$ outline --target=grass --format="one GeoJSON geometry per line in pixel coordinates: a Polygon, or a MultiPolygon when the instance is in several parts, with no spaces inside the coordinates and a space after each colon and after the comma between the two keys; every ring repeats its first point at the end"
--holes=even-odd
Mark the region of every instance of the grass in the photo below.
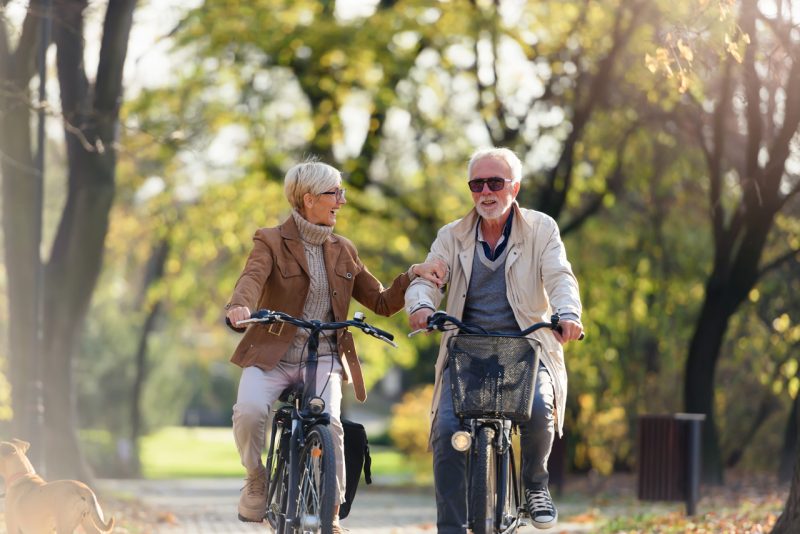
{"type": "MultiPolygon", "coordinates": [[[[241,465],[234,441],[231,429],[227,427],[220,428],[200,427],[166,427],[142,439],[141,448],[143,475],[149,479],[243,477],[244,469],[241,465]]],[[[370,446],[373,477],[380,476],[398,477],[405,479],[413,478],[412,466],[403,454],[389,447],[379,446],[370,446]]]]}
{"type": "Polygon", "coordinates": [[[147,478],[159,479],[176,478],[225,477],[242,477],[244,469],[241,465],[230,428],[184,427],[167,427],[141,439],[141,455],[143,475],[147,478]]]}

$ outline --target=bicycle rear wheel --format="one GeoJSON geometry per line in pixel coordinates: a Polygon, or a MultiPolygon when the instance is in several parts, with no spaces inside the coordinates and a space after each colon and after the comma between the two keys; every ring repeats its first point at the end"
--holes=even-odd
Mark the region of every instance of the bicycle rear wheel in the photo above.
{"type": "Polygon", "coordinates": [[[337,501],[336,488],[336,463],[332,440],[329,428],[323,425],[315,425],[308,432],[306,436],[306,442],[300,454],[300,485],[297,506],[298,522],[297,531],[302,534],[318,533],[325,534],[331,534],[334,510],[337,501]]]}
{"type": "Polygon", "coordinates": [[[472,481],[472,498],[470,504],[473,511],[473,534],[491,534],[495,533],[497,466],[493,440],[495,435],[495,429],[486,426],[479,429],[475,451],[476,455],[472,481]]]}

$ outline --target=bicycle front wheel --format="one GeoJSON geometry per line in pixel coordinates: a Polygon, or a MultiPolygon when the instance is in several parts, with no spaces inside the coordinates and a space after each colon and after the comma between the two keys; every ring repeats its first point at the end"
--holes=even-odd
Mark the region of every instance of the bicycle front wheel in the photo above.
{"type": "Polygon", "coordinates": [[[319,533],[324,534],[331,534],[335,504],[338,500],[336,493],[336,462],[330,430],[326,425],[315,425],[308,432],[306,436],[306,442],[300,454],[300,485],[297,505],[298,523],[298,533],[303,534],[319,533]]]}
{"type": "Polygon", "coordinates": [[[472,481],[472,494],[471,505],[473,512],[473,534],[491,534],[495,532],[496,502],[496,475],[497,467],[493,440],[495,435],[495,430],[489,426],[479,428],[475,451],[476,455],[472,481]]]}

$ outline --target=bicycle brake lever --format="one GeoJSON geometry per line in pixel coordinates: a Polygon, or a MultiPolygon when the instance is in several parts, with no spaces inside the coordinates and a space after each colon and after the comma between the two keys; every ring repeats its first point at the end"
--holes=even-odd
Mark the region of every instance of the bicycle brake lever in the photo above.
{"type": "Polygon", "coordinates": [[[422,328],[413,331],[408,334],[407,337],[410,338],[421,333],[427,332],[430,331],[426,328],[422,328]]]}
{"type": "Polygon", "coordinates": [[[382,336],[377,336],[377,337],[394,348],[398,348],[398,345],[393,341],[386,338],[382,336]]]}

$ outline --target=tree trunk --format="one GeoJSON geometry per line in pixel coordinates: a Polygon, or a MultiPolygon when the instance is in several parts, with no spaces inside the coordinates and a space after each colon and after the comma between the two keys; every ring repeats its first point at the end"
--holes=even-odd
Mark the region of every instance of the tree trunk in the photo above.
{"type": "Polygon", "coordinates": [[[4,22],[0,21],[0,168],[2,172],[2,213],[9,310],[9,377],[12,388],[11,404],[14,415],[10,430],[12,436],[29,440],[34,436],[36,411],[35,399],[37,368],[37,305],[36,301],[38,277],[41,261],[39,252],[41,211],[36,209],[40,180],[34,161],[31,130],[30,83],[35,71],[34,61],[38,36],[39,16],[29,11],[23,24],[23,30],[16,50],[8,49],[9,41],[4,22]]]}
{"type": "MultiPolygon", "coordinates": [[[[156,322],[162,306],[162,301],[158,300],[151,306],[141,330],[135,358],[135,376],[131,393],[131,423],[130,438],[133,451],[130,468],[130,474],[134,476],[141,476],[141,465],[139,441],[143,425],[142,410],[142,396],[148,373],[147,357],[149,336],[155,330],[156,322]]],[[[169,251],[169,239],[165,237],[155,247],[148,262],[139,298],[136,304],[137,309],[147,305],[147,294],[150,287],[163,278],[164,270],[169,251]]]]}
{"type": "Polygon", "coordinates": [[[772,534],[792,534],[800,532],[800,461],[795,460],[795,467],[790,492],[782,514],[779,518],[772,531],[772,534]]]}
{"type": "Polygon", "coordinates": [[[713,289],[707,289],[706,298],[697,321],[697,325],[690,344],[685,373],[684,405],[687,413],[706,414],[702,436],[702,470],[704,483],[722,484],[722,461],[719,446],[719,441],[714,416],[714,378],[715,368],[723,338],[731,315],[736,310],[724,306],[719,292],[713,289]]]}
{"type": "Polygon", "coordinates": [[[800,401],[800,394],[793,401],[791,410],[786,425],[778,472],[778,478],[780,482],[786,482],[790,480],[793,472],[793,468],[800,453],[800,447],[798,447],[798,434],[800,427],[798,419],[800,412],[797,405],[800,401]]]}

